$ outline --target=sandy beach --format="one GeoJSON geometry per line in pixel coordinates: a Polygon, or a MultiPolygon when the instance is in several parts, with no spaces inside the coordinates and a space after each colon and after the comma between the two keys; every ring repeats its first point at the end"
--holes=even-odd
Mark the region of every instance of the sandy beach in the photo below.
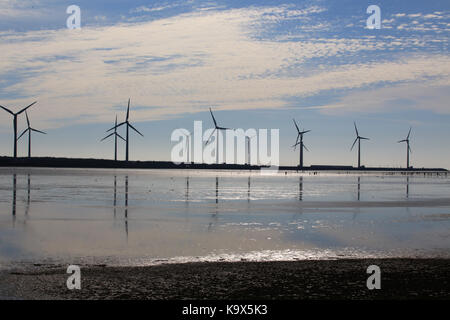
{"type": "Polygon", "coordinates": [[[285,262],[255,262],[166,264],[157,266],[137,267],[81,266],[81,290],[67,290],[66,283],[68,275],[64,266],[38,265],[25,271],[9,270],[0,272],[0,297],[4,299],[148,299],[224,299],[262,299],[266,300],[277,299],[361,299],[365,300],[380,299],[450,299],[450,259],[360,259],[352,260],[325,260],[285,262]],[[381,268],[381,290],[368,290],[366,286],[367,277],[366,268],[373,263],[381,268]]]}

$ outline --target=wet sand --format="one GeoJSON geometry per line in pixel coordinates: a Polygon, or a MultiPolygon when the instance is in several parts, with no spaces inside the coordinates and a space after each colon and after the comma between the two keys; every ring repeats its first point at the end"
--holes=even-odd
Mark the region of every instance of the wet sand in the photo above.
{"type": "Polygon", "coordinates": [[[66,282],[68,275],[64,266],[39,265],[23,270],[0,271],[0,298],[7,299],[225,299],[369,299],[450,299],[450,259],[345,259],[341,260],[317,260],[282,262],[225,262],[168,264],[155,266],[135,267],[81,266],[81,290],[67,290],[66,282]],[[366,281],[369,276],[366,272],[367,267],[374,264],[381,268],[381,290],[367,290],[366,281]]]}

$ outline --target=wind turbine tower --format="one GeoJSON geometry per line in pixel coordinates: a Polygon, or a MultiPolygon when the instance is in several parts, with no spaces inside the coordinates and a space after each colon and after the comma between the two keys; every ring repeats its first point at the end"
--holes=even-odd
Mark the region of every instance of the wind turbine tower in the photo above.
{"type": "Polygon", "coordinates": [[[355,122],[354,123],[355,130],[356,134],[356,137],[354,142],[350,150],[352,150],[357,141],[358,143],[358,168],[361,168],[361,161],[360,163],[361,155],[361,140],[369,140],[371,139],[360,136],[355,122]]]}
{"type": "Polygon", "coordinates": [[[117,161],[117,138],[119,138],[123,140],[123,141],[127,141],[118,133],[117,132],[117,114],[116,116],[114,130],[114,132],[108,135],[99,141],[102,141],[108,138],[113,135],[114,135],[115,150],[114,155],[114,160],[117,161]]]}
{"type": "Polygon", "coordinates": [[[295,151],[297,145],[300,145],[299,156],[300,157],[299,162],[299,166],[302,170],[303,166],[303,158],[304,160],[303,153],[303,149],[305,149],[308,151],[309,151],[305,145],[304,144],[303,139],[303,135],[311,131],[312,130],[309,130],[301,131],[298,126],[294,118],[293,121],[296,128],[298,135],[297,134],[296,142],[293,146],[295,151]]]}
{"type": "Polygon", "coordinates": [[[143,133],[142,135],[129,121],[129,114],[130,104],[130,100],[129,98],[128,103],[127,112],[125,121],[121,123],[116,125],[108,130],[106,131],[108,132],[112,130],[116,130],[119,127],[123,125],[126,125],[126,139],[125,137],[126,145],[126,154],[125,158],[127,162],[129,159],[129,128],[133,129],[134,131],[143,137],[143,133]]]}
{"type": "Polygon", "coordinates": [[[45,132],[35,129],[31,127],[29,119],[27,113],[27,111],[25,111],[27,123],[27,129],[25,129],[17,139],[18,140],[26,133],[28,132],[28,158],[31,158],[31,133],[32,131],[43,134],[47,134],[45,132]]]}
{"type": "Polygon", "coordinates": [[[226,131],[227,130],[235,130],[231,128],[227,128],[218,126],[215,118],[212,112],[211,108],[209,108],[214,124],[215,127],[208,139],[206,143],[207,144],[208,144],[211,138],[216,131],[216,163],[219,164],[219,131],[222,130],[226,131]]]}
{"type": "Polygon", "coordinates": [[[407,155],[407,163],[406,168],[409,169],[410,167],[409,160],[410,160],[409,156],[411,151],[410,144],[410,139],[409,139],[411,131],[411,128],[410,128],[407,136],[406,139],[404,139],[397,142],[399,143],[406,142],[407,150],[406,149],[407,155]]]}
{"type": "Polygon", "coordinates": [[[21,113],[25,111],[30,107],[36,103],[38,102],[36,101],[26,107],[15,113],[5,107],[0,105],[0,107],[9,113],[13,116],[13,121],[14,139],[14,150],[13,154],[14,158],[17,158],[17,118],[21,113]]]}

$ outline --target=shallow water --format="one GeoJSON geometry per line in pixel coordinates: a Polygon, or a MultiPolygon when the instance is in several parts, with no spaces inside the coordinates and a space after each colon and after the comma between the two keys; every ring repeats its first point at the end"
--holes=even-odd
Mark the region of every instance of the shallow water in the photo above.
{"type": "Polygon", "coordinates": [[[2,267],[30,263],[71,263],[82,264],[103,263],[117,265],[144,265],[165,262],[207,261],[320,259],[342,257],[450,257],[450,180],[446,175],[338,174],[307,174],[292,173],[266,176],[254,171],[143,170],[4,168],[0,170],[0,263],[2,267]]]}

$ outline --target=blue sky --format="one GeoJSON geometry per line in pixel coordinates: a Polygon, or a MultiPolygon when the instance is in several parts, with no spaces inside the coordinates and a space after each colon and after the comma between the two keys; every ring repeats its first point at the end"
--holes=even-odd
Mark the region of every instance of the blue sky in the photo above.
{"type": "MultiPolygon", "coordinates": [[[[207,109],[212,106],[221,125],[238,128],[280,128],[280,163],[286,165],[298,164],[298,154],[291,147],[297,136],[291,119],[295,117],[302,127],[313,130],[304,138],[309,150],[305,156],[305,164],[356,164],[356,151],[349,150],[354,138],[353,120],[357,122],[361,134],[372,139],[362,144],[362,162],[366,165],[405,166],[405,147],[395,142],[404,138],[412,125],[411,162],[416,167],[450,167],[449,137],[450,133],[450,58],[449,53],[450,3],[445,1],[186,1],[99,1],[7,0],[0,2],[0,46],[2,53],[0,64],[0,104],[15,110],[38,100],[29,113],[33,126],[49,134],[33,136],[33,155],[108,158],[113,156],[113,141],[98,142],[113,122],[116,114],[123,120],[127,101],[131,96],[131,120],[146,137],[132,135],[130,158],[136,160],[169,160],[171,148],[170,135],[175,128],[193,129],[193,120],[204,120],[204,127],[213,126],[207,109]],[[382,25],[380,30],[366,29],[366,9],[371,3],[381,7],[382,25]],[[81,9],[81,30],[67,30],[66,7],[76,3],[81,9]]],[[[0,118],[0,155],[12,154],[12,119],[5,111],[0,118]]],[[[27,144],[21,140],[18,153],[25,156],[27,144]]],[[[26,128],[23,116],[19,121],[19,132],[26,128]]],[[[123,158],[124,146],[119,146],[119,155],[123,158]]]]}

